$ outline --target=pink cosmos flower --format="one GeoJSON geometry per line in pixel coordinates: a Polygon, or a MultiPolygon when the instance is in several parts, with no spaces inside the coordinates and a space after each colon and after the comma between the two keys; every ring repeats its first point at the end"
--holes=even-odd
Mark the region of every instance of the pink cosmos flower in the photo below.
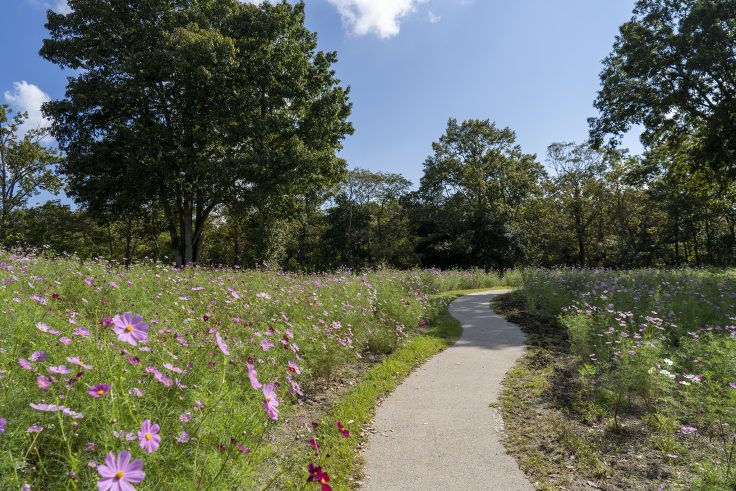
{"type": "Polygon", "coordinates": [[[92,278],[86,278],[84,281],[84,283],[88,286],[93,286],[94,284],[94,279],[92,278]]]}
{"type": "Polygon", "coordinates": [[[72,344],[73,340],[71,338],[67,337],[61,337],[59,340],[61,344],[65,345],[69,345],[72,344]]]}
{"type": "Polygon", "coordinates": [[[0,434],[3,434],[5,431],[5,427],[7,423],[7,420],[4,418],[0,418],[0,434]]]}
{"type": "Polygon", "coordinates": [[[33,370],[32,364],[23,358],[20,358],[18,361],[21,367],[27,370],[33,370]]]}
{"type": "Polygon", "coordinates": [[[85,337],[89,337],[90,333],[89,330],[83,327],[77,327],[73,332],[73,334],[78,336],[85,337]]]}
{"type": "Polygon", "coordinates": [[[227,356],[231,355],[230,354],[228,347],[223,340],[218,331],[215,334],[216,338],[216,342],[220,350],[227,356]]]}
{"type": "Polygon", "coordinates": [[[75,365],[79,366],[87,370],[89,370],[93,369],[93,366],[85,364],[79,357],[67,357],[66,360],[71,363],[75,365]]]}
{"type": "Polygon", "coordinates": [[[139,446],[149,454],[158,449],[161,441],[161,437],[158,433],[160,429],[159,424],[152,424],[150,418],[141,424],[141,429],[138,433],[138,437],[140,442],[139,446]]]}
{"type": "Polygon", "coordinates": [[[690,426],[682,426],[680,430],[682,434],[687,435],[697,432],[697,428],[690,426]]]}
{"type": "Polygon", "coordinates": [[[61,332],[55,329],[49,327],[47,324],[40,322],[36,324],[36,328],[43,332],[50,334],[57,335],[61,334],[61,332]]]}
{"type": "Polygon", "coordinates": [[[309,444],[315,451],[318,455],[320,452],[320,447],[319,445],[314,438],[313,438],[309,440],[309,444]]]}
{"type": "Polygon", "coordinates": [[[53,380],[45,376],[38,376],[37,379],[37,385],[40,389],[47,390],[50,388],[52,381],[53,380]]]}
{"type": "Polygon", "coordinates": [[[141,342],[147,342],[148,338],[147,331],[149,327],[142,319],[141,315],[135,315],[130,312],[127,312],[122,315],[115,316],[112,321],[115,334],[117,334],[119,341],[126,342],[134,346],[141,342]]]}
{"type": "Polygon", "coordinates": [[[57,367],[48,367],[48,371],[52,373],[64,375],[71,373],[71,370],[69,369],[64,365],[61,365],[57,367]]]}
{"type": "Polygon", "coordinates": [[[190,440],[190,436],[189,435],[185,430],[181,430],[179,437],[176,440],[177,443],[182,443],[180,444],[186,443],[190,440]]]}
{"type": "Polygon", "coordinates": [[[273,420],[278,420],[278,416],[279,412],[277,408],[279,404],[274,391],[274,384],[269,384],[263,387],[264,401],[263,406],[269,416],[273,420]]]}
{"type": "Polygon", "coordinates": [[[187,423],[191,421],[191,414],[189,413],[181,413],[179,417],[180,421],[184,423],[187,423]]]}
{"type": "Polygon", "coordinates": [[[251,385],[254,389],[258,389],[262,387],[262,384],[258,380],[256,371],[253,363],[253,359],[249,357],[247,361],[248,373],[249,380],[251,385]]]}
{"type": "Polygon", "coordinates": [[[31,361],[37,363],[45,361],[48,357],[48,353],[44,352],[34,352],[30,357],[31,361]]]}
{"type": "Polygon", "coordinates": [[[90,386],[88,392],[90,396],[97,398],[103,397],[108,394],[111,388],[109,384],[103,384],[98,384],[94,386],[90,386]]]}
{"type": "Polygon", "coordinates": [[[260,345],[263,350],[263,351],[267,351],[274,347],[275,346],[271,341],[267,339],[263,339],[260,344],[260,345]]]}
{"type": "Polygon", "coordinates": [[[136,491],[130,483],[141,483],[145,478],[145,474],[143,470],[143,462],[137,458],[131,462],[131,454],[126,451],[121,451],[116,457],[112,452],[108,453],[105,460],[105,464],[98,466],[98,472],[103,478],[97,481],[98,491],[136,491]]]}
{"type": "Polygon", "coordinates": [[[301,372],[300,368],[294,363],[290,361],[288,363],[288,370],[293,373],[300,374],[301,372]]]}
{"type": "Polygon", "coordinates": [[[42,432],[44,428],[41,426],[35,425],[31,425],[27,430],[28,433],[38,433],[42,432]]]}

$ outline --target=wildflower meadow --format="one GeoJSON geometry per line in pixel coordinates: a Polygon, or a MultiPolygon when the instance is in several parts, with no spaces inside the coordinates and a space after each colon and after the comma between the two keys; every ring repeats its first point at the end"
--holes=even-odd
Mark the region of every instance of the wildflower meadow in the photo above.
{"type": "Polygon", "coordinates": [[[651,432],[651,447],[663,461],[697,475],[703,489],[734,489],[736,478],[736,274],[731,270],[637,270],[627,271],[566,269],[550,270],[532,269],[524,272],[524,294],[529,307],[543,316],[554,317],[567,330],[572,352],[577,358],[578,382],[573,409],[589,420],[608,421],[612,432],[624,432],[636,420],[643,420],[651,432]]]}
{"type": "Polygon", "coordinates": [[[330,489],[337,476],[330,476],[329,448],[322,448],[323,437],[355,438],[351,421],[314,421],[315,410],[306,411],[303,404],[326,390],[341,370],[367,358],[391,353],[423,323],[430,293],[449,288],[492,286],[501,282],[499,275],[432,270],[408,272],[379,271],[363,275],[350,273],[306,275],[232,269],[180,269],[154,264],[138,264],[124,270],[104,262],[82,262],[72,257],[54,259],[8,252],[0,254],[0,391],[0,488],[5,489],[158,489],[255,489],[285,486],[280,479],[293,478],[304,489],[330,489]]]}

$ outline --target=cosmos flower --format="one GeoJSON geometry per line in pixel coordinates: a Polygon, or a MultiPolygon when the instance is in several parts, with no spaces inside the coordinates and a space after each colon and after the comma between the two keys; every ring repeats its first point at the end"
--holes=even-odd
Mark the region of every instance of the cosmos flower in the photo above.
{"type": "Polygon", "coordinates": [[[306,482],[313,482],[321,484],[322,491],[331,491],[332,488],[329,486],[330,478],[328,473],[323,471],[321,467],[310,463],[308,466],[309,476],[306,482]]]}
{"type": "Polygon", "coordinates": [[[108,394],[111,388],[109,384],[103,384],[98,384],[94,386],[90,386],[88,392],[90,396],[97,398],[103,397],[108,394]]]}
{"type": "Polygon", "coordinates": [[[279,412],[277,408],[279,404],[274,391],[274,384],[269,384],[263,387],[264,400],[263,406],[267,413],[269,417],[273,420],[278,420],[278,416],[279,412]]]}
{"type": "Polygon", "coordinates": [[[5,432],[5,428],[7,424],[7,420],[4,418],[0,418],[0,434],[6,433],[5,432]]]}
{"type": "Polygon", "coordinates": [[[48,326],[47,324],[40,322],[36,324],[36,328],[41,331],[48,334],[57,335],[61,334],[61,332],[48,326]]]}
{"type": "Polygon", "coordinates": [[[60,365],[60,366],[53,367],[55,366],[49,367],[47,369],[48,371],[55,374],[65,375],[71,373],[71,370],[69,369],[64,365],[60,365]]]}
{"type": "Polygon", "coordinates": [[[158,449],[161,441],[161,437],[158,433],[160,429],[159,424],[152,424],[150,419],[146,419],[141,425],[141,429],[138,433],[138,437],[140,442],[139,446],[149,454],[158,449]]]}
{"type": "Polygon", "coordinates": [[[141,483],[145,478],[145,474],[143,470],[143,462],[137,458],[131,462],[131,454],[123,450],[116,457],[114,453],[110,452],[106,457],[104,465],[100,465],[97,469],[102,478],[97,483],[98,491],[136,491],[130,483],[141,483]]]}
{"type": "Polygon", "coordinates": [[[248,373],[249,380],[251,385],[254,389],[258,389],[262,387],[262,384],[258,380],[256,371],[253,363],[253,359],[249,357],[247,361],[248,373]]]}
{"type": "Polygon", "coordinates": [[[43,375],[37,377],[37,386],[42,389],[47,391],[50,387],[53,380],[43,375]]]}
{"type": "Polygon", "coordinates": [[[336,424],[339,430],[345,438],[347,438],[351,435],[350,434],[349,430],[345,429],[345,427],[338,421],[336,424]]]}
{"type": "Polygon", "coordinates": [[[93,369],[93,366],[85,364],[79,357],[68,357],[66,358],[67,362],[68,362],[81,367],[87,370],[89,370],[93,369]]]}
{"type": "Polygon", "coordinates": [[[37,363],[45,361],[48,357],[48,353],[44,352],[38,352],[38,351],[31,354],[30,359],[31,361],[37,363]]]}
{"type": "Polygon", "coordinates": [[[225,343],[219,333],[220,332],[216,332],[215,335],[216,338],[216,342],[220,350],[227,356],[231,355],[230,354],[227,344],[225,343]]]}
{"type": "Polygon", "coordinates": [[[112,320],[114,333],[119,337],[117,339],[122,342],[126,342],[134,346],[138,345],[139,342],[147,342],[148,338],[147,331],[149,327],[142,319],[141,315],[135,315],[130,312],[127,312],[122,315],[115,316],[112,320]]]}

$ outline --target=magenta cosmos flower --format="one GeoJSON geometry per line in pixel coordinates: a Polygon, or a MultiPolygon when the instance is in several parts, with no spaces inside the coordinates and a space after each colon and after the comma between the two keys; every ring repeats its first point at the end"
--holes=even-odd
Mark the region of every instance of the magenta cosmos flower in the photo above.
{"type": "Polygon", "coordinates": [[[97,470],[102,477],[98,482],[98,491],[136,491],[131,483],[141,483],[145,478],[145,474],[143,470],[143,462],[137,458],[131,462],[131,454],[126,451],[121,451],[116,457],[111,451],[106,457],[105,464],[99,466],[97,470]]]}
{"type": "Polygon", "coordinates": [[[279,404],[274,391],[274,384],[269,384],[263,387],[264,401],[263,406],[266,411],[271,419],[276,420],[278,419],[278,415],[279,413],[277,408],[279,404]]]}
{"type": "Polygon", "coordinates": [[[307,482],[315,482],[320,484],[323,491],[331,491],[332,488],[328,484],[330,481],[330,477],[328,473],[322,470],[321,466],[317,466],[311,463],[308,466],[310,476],[308,477],[307,482]]]}
{"type": "Polygon", "coordinates": [[[143,321],[141,316],[127,312],[122,315],[115,316],[112,321],[115,334],[117,334],[119,341],[126,342],[135,346],[140,342],[144,342],[148,341],[147,331],[149,326],[143,321]]]}
{"type": "Polygon", "coordinates": [[[150,419],[144,421],[141,425],[141,429],[138,433],[138,437],[140,442],[139,446],[149,454],[158,449],[161,441],[161,437],[158,433],[160,429],[159,424],[152,424],[150,419]]]}
{"type": "Polygon", "coordinates": [[[103,397],[108,394],[111,388],[109,384],[103,384],[98,384],[94,386],[89,387],[88,393],[93,397],[98,398],[103,397]]]}

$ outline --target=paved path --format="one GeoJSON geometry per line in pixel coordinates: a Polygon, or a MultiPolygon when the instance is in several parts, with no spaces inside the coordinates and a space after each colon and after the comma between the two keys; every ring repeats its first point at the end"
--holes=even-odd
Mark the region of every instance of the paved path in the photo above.
{"type": "Polygon", "coordinates": [[[494,313],[488,304],[497,292],[466,295],[456,300],[450,305],[450,313],[463,324],[463,335],[457,343],[432,359],[409,376],[379,407],[373,423],[374,433],[370,436],[365,453],[366,475],[363,490],[418,490],[425,491],[443,489],[497,491],[524,491],[534,489],[519,468],[515,459],[507,454],[500,441],[503,424],[499,411],[488,406],[499,397],[501,380],[524,350],[524,336],[519,329],[494,313]]]}

